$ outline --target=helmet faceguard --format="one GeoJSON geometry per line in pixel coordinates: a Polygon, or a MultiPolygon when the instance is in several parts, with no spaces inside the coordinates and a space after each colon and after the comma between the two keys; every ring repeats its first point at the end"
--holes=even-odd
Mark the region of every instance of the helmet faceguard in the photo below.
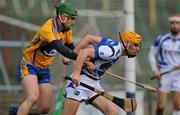
{"type": "Polygon", "coordinates": [[[134,32],[126,31],[125,31],[121,33],[119,31],[119,36],[121,43],[122,41],[123,46],[125,49],[127,56],[130,58],[134,57],[134,55],[130,55],[128,52],[127,48],[124,43],[126,42],[132,44],[138,44],[139,45],[141,43],[142,37],[138,34],[134,32]]]}
{"type": "Polygon", "coordinates": [[[66,20],[69,19],[76,21],[78,17],[78,10],[76,8],[69,4],[64,2],[65,3],[60,3],[59,5],[55,6],[56,10],[56,13],[57,17],[60,21],[64,29],[63,30],[63,31],[67,31],[71,28],[70,27],[66,27],[65,24],[66,20]],[[66,18],[63,18],[59,15],[62,15],[64,17],[66,18]]]}

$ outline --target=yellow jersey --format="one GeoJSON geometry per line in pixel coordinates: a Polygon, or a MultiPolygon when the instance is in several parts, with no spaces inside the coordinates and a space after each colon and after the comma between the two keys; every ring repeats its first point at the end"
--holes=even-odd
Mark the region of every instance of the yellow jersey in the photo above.
{"type": "Polygon", "coordinates": [[[30,43],[29,44],[27,48],[23,51],[23,56],[25,59],[27,61],[32,64],[36,67],[43,69],[47,68],[51,65],[55,55],[56,55],[57,51],[49,45],[54,40],[59,40],[64,44],[70,44],[73,42],[72,39],[72,31],[71,29],[67,31],[63,32],[61,30],[60,23],[59,25],[58,18],[55,19],[50,19],[44,23],[40,29],[37,32],[30,43]]]}

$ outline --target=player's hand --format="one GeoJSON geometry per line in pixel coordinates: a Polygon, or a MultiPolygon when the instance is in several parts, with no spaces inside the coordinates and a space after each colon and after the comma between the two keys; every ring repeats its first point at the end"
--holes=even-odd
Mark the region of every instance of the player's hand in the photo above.
{"type": "Polygon", "coordinates": [[[86,61],[85,64],[86,68],[91,71],[94,71],[96,69],[95,65],[91,62],[90,61],[86,61]]]}
{"type": "Polygon", "coordinates": [[[156,71],[153,71],[158,80],[160,80],[161,76],[160,75],[160,71],[158,70],[154,70],[156,71]]]}
{"type": "Polygon", "coordinates": [[[64,57],[62,60],[62,62],[63,64],[68,66],[72,64],[73,61],[71,59],[64,57]]]}
{"type": "Polygon", "coordinates": [[[76,86],[80,85],[80,76],[78,75],[74,75],[73,73],[72,81],[76,86]]]}

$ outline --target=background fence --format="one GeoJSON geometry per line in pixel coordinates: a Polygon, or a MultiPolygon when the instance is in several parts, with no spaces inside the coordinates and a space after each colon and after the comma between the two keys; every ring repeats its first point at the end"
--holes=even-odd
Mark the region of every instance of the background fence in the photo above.
{"type": "MultiPolygon", "coordinates": [[[[17,65],[21,57],[21,53],[23,49],[27,46],[27,42],[31,40],[35,32],[46,20],[55,16],[55,10],[54,6],[61,1],[59,0],[0,0],[0,115],[7,114],[8,109],[7,109],[10,104],[18,104],[24,100],[24,94],[21,89],[20,84],[17,80],[16,70],[17,65]]],[[[143,36],[143,41],[140,54],[137,57],[136,69],[137,81],[141,83],[148,83],[148,78],[151,74],[150,66],[149,66],[147,58],[147,52],[153,40],[158,34],[162,34],[169,31],[168,26],[168,15],[176,13],[180,13],[180,0],[134,0],[135,6],[135,31],[143,36]]],[[[100,35],[105,37],[109,37],[113,39],[118,40],[118,32],[123,31],[124,25],[124,19],[123,0],[65,0],[79,9],[79,17],[78,21],[73,28],[74,41],[77,42],[80,38],[86,34],[100,35]]],[[[61,56],[57,55],[52,67],[51,66],[52,72],[53,95],[53,107],[56,100],[56,96],[60,86],[64,84],[61,77],[72,72],[73,66],[67,67],[60,63],[61,56]]],[[[108,91],[117,91],[124,90],[124,82],[111,77],[105,77],[102,81],[102,87],[108,91]]],[[[154,115],[154,107],[156,99],[156,93],[151,94],[145,90],[137,88],[139,90],[144,92],[145,96],[144,107],[145,111],[150,111],[143,114],[154,115]]],[[[110,70],[112,72],[120,75],[124,75],[124,60],[123,58],[117,62],[110,70]]],[[[167,114],[171,114],[171,105],[167,110],[167,114]]],[[[157,87],[157,81],[151,84],[157,87]]]]}

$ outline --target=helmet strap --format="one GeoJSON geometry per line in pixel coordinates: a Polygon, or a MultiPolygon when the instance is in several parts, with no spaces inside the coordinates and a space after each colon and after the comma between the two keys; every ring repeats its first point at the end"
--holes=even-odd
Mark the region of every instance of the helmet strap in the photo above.
{"type": "Polygon", "coordinates": [[[62,27],[62,32],[65,32],[70,30],[70,28],[66,28],[65,24],[63,24],[67,21],[68,17],[66,15],[64,21],[61,16],[58,16],[60,21],[60,24],[61,22],[63,29],[62,27]]]}
{"type": "MultiPolygon", "coordinates": [[[[63,15],[60,15],[58,16],[61,23],[65,23],[67,19],[67,17],[65,17],[65,18],[64,17],[62,18],[61,16],[63,15]],[[64,19],[63,18],[64,18],[64,19]]],[[[64,14],[63,14],[64,15],[64,14]]]]}
{"type": "Polygon", "coordinates": [[[121,34],[119,31],[119,38],[122,43],[123,46],[128,57],[129,58],[131,58],[131,55],[129,54],[127,49],[122,39],[121,34]]]}

